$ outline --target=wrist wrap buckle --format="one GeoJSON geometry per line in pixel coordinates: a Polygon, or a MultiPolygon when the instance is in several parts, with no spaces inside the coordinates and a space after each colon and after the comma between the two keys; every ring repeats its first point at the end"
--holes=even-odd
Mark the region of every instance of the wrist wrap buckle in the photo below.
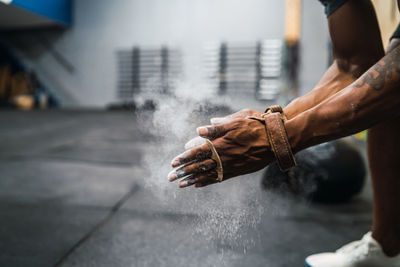
{"type": "Polygon", "coordinates": [[[256,117],[249,117],[250,119],[254,119],[259,121],[265,124],[268,142],[277,160],[279,166],[282,171],[286,171],[297,165],[289,143],[284,123],[287,119],[283,112],[282,107],[278,105],[274,105],[267,108],[260,118],[256,117]]]}

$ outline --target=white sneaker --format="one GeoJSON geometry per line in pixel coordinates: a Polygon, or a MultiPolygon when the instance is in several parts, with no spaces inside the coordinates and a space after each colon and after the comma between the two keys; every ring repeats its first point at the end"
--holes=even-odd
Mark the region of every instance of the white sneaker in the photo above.
{"type": "Polygon", "coordinates": [[[371,232],[367,232],[361,240],[352,242],[339,249],[334,253],[321,253],[312,255],[306,258],[305,262],[307,267],[395,267],[400,266],[400,254],[394,257],[390,257],[386,256],[378,242],[372,237],[371,232]]]}

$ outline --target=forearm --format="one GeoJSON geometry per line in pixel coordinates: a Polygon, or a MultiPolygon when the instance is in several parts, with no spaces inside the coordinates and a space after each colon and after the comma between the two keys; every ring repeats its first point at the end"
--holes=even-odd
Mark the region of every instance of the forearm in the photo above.
{"type": "Polygon", "coordinates": [[[309,93],[295,100],[286,107],[284,111],[288,118],[292,118],[298,114],[307,110],[317,105],[323,101],[346,87],[354,81],[380,59],[384,56],[384,51],[382,45],[379,28],[374,9],[370,1],[360,0],[353,0],[348,2],[328,17],[329,30],[333,48],[334,62],[322,77],[313,90],[309,93]]]}
{"type": "Polygon", "coordinates": [[[342,71],[338,66],[336,60],[328,69],[324,74],[321,79],[317,84],[314,89],[305,95],[294,100],[290,103],[284,108],[285,115],[290,119],[303,112],[315,106],[336,93],[349,85],[357,79],[353,74],[346,71],[342,71]]]}
{"type": "Polygon", "coordinates": [[[399,45],[373,66],[356,81],[339,92],[333,95],[314,107],[300,114],[286,122],[286,126],[289,140],[294,151],[296,152],[307,147],[352,134],[370,127],[377,123],[394,117],[400,114],[400,46],[399,45]]]}

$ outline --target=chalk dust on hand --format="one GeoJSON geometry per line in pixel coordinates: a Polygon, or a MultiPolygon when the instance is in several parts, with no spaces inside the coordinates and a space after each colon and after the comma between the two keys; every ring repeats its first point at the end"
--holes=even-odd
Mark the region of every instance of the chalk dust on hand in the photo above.
{"type": "MultiPolygon", "coordinates": [[[[251,175],[247,177],[241,177],[236,181],[228,181],[199,189],[192,187],[179,190],[177,182],[168,182],[167,175],[171,170],[171,159],[185,150],[184,146],[186,142],[197,136],[195,129],[199,126],[209,124],[210,117],[221,117],[233,112],[228,107],[230,102],[219,97],[210,99],[200,90],[187,89],[187,85],[181,85],[175,93],[170,95],[150,94],[144,95],[142,99],[149,98],[155,100],[157,109],[153,113],[145,112],[138,112],[138,124],[155,139],[146,147],[141,164],[150,174],[142,180],[146,189],[152,192],[154,196],[152,205],[160,207],[165,212],[195,215],[195,226],[191,237],[194,241],[200,237],[218,244],[241,247],[245,253],[247,248],[253,246],[255,241],[244,234],[244,229],[255,228],[260,221],[264,210],[256,195],[260,192],[259,179],[251,175]]],[[[187,149],[205,141],[198,139],[186,145],[187,149]]]]}

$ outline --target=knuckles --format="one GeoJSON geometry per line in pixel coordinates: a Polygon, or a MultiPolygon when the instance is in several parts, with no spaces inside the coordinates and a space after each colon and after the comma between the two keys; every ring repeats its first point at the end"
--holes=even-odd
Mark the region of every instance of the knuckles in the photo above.
{"type": "Polygon", "coordinates": [[[252,112],[252,110],[250,109],[243,109],[239,112],[242,113],[247,114],[251,114],[252,112]]]}

